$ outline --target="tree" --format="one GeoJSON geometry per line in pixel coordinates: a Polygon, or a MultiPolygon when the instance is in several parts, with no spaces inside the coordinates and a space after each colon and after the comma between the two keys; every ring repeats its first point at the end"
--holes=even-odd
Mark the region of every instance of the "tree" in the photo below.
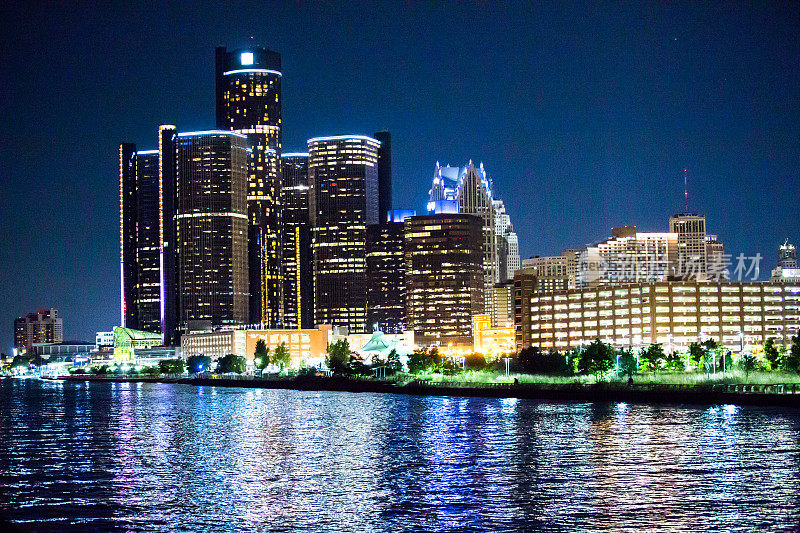
{"type": "Polygon", "coordinates": [[[159,361],[158,369],[160,373],[167,374],[182,374],[184,371],[184,361],[181,359],[168,359],[159,361]]]}
{"type": "Polygon", "coordinates": [[[756,357],[752,353],[748,352],[743,352],[740,357],[740,362],[739,362],[741,369],[745,371],[746,375],[746,379],[749,378],[749,373],[756,369],[756,357]]]}
{"type": "Polygon", "coordinates": [[[792,338],[792,344],[788,355],[783,358],[783,367],[786,371],[800,374],[800,334],[792,338]]]}
{"type": "Polygon", "coordinates": [[[274,353],[272,359],[273,364],[279,366],[281,371],[290,364],[290,355],[289,351],[286,347],[285,342],[282,342],[279,346],[275,348],[274,353]]]}
{"type": "Polygon", "coordinates": [[[666,358],[663,348],[661,344],[652,344],[640,351],[640,366],[649,371],[654,372],[660,369],[666,358]]]}
{"type": "Polygon", "coordinates": [[[632,379],[633,375],[638,371],[637,362],[636,358],[631,349],[623,349],[619,357],[619,367],[618,371],[620,376],[627,376],[632,379]]]}
{"type": "Polygon", "coordinates": [[[396,373],[402,371],[402,364],[400,360],[400,356],[395,349],[392,349],[388,355],[386,365],[388,371],[396,373]]]}
{"type": "Polygon", "coordinates": [[[671,371],[676,372],[684,371],[685,367],[684,356],[679,352],[673,350],[673,352],[666,355],[665,359],[666,363],[666,368],[671,371]]]}
{"type": "Polygon", "coordinates": [[[349,345],[346,339],[341,339],[332,344],[328,344],[325,362],[328,368],[335,373],[341,373],[345,372],[350,358],[351,352],[349,345]]]}
{"type": "Polygon", "coordinates": [[[690,359],[696,368],[702,368],[707,352],[707,348],[703,344],[696,342],[692,342],[689,346],[689,353],[690,359]]]}
{"type": "Polygon", "coordinates": [[[254,364],[256,369],[263,370],[270,364],[269,350],[264,339],[259,339],[256,343],[254,353],[254,364]]]}
{"type": "Polygon", "coordinates": [[[211,369],[211,358],[207,356],[199,355],[192,355],[187,358],[186,365],[189,373],[196,373],[210,371],[211,369]]]}
{"type": "Polygon", "coordinates": [[[487,363],[484,355],[479,353],[472,353],[466,355],[464,359],[464,368],[468,370],[483,370],[487,367],[487,363]]]}
{"type": "Polygon", "coordinates": [[[244,357],[233,354],[227,354],[217,362],[217,373],[235,373],[240,374],[246,372],[246,361],[244,357]]]}
{"type": "Polygon", "coordinates": [[[408,363],[409,372],[413,373],[417,373],[425,371],[432,371],[441,366],[441,361],[438,353],[438,349],[434,347],[429,350],[428,348],[417,349],[409,356],[408,363]]]}
{"type": "Polygon", "coordinates": [[[580,359],[578,365],[579,372],[586,374],[594,374],[596,377],[612,368],[615,362],[615,351],[612,346],[605,344],[598,339],[591,344],[584,350],[580,353],[580,359]]]}
{"type": "Polygon", "coordinates": [[[781,364],[781,353],[775,345],[773,337],[768,337],[764,343],[763,348],[764,357],[769,364],[770,370],[776,370],[780,368],[781,364]]]}

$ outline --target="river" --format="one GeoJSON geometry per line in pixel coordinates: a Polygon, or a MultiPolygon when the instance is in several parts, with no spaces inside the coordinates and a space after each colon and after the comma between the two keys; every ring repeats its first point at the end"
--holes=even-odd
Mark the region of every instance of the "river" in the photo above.
{"type": "Polygon", "coordinates": [[[800,410],[760,407],[567,403],[506,399],[423,397],[387,394],[248,389],[167,384],[52,382],[29,379],[0,379],[0,515],[22,530],[267,531],[611,531],[647,529],[698,531],[785,531],[800,528],[800,410]]]}

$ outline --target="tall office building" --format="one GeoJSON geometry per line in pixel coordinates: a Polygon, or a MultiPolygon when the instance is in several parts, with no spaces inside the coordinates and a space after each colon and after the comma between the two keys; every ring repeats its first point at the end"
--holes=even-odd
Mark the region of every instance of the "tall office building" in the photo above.
{"type": "Polygon", "coordinates": [[[136,190],[137,168],[136,145],[132,143],[122,143],[119,148],[120,236],[120,282],[121,300],[120,319],[123,327],[138,328],[137,311],[135,300],[138,268],[136,262],[136,216],[136,190]]]}
{"type": "Polygon", "coordinates": [[[405,242],[407,327],[415,331],[415,343],[424,346],[458,347],[472,349],[472,321],[474,315],[481,314],[485,306],[483,250],[485,244],[484,221],[478,216],[466,214],[443,214],[405,218],[405,242]]]}
{"type": "Polygon", "coordinates": [[[315,323],[348,327],[351,333],[368,333],[366,289],[366,227],[378,223],[378,150],[381,142],[371,137],[355,135],[312,138],[308,141],[309,167],[310,209],[313,237],[315,323]]]}
{"type": "Polygon", "coordinates": [[[177,177],[175,219],[176,223],[178,304],[179,329],[184,332],[192,328],[194,323],[202,323],[214,326],[246,324],[248,313],[247,224],[247,158],[246,137],[240,134],[220,130],[214,131],[181,133],[177,135],[176,146],[177,177]]]}
{"type": "MultiPolygon", "coordinates": [[[[495,237],[495,222],[494,207],[492,201],[491,187],[482,164],[477,169],[471,161],[465,173],[459,182],[456,192],[459,213],[477,215],[483,220],[483,259],[484,279],[485,301],[490,301],[492,288],[500,281],[498,273],[497,245],[495,237]]],[[[491,314],[491,309],[487,306],[485,314],[491,314]]]]}
{"type": "Polygon", "coordinates": [[[778,267],[789,269],[794,269],[798,268],[797,253],[795,245],[788,243],[788,239],[779,247],[778,262],[778,267]]]}
{"type": "Polygon", "coordinates": [[[51,308],[43,310],[15,319],[14,324],[14,347],[19,348],[30,349],[34,343],[58,343],[63,341],[63,322],[56,309],[51,308]]]}
{"type": "Polygon", "coordinates": [[[366,253],[368,325],[377,324],[381,331],[388,333],[401,333],[405,331],[406,315],[405,286],[404,231],[403,223],[405,216],[394,217],[390,210],[388,222],[378,225],[367,226],[367,249],[366,253]]]}
{"type": "Polygon", "coordinates": [[[392,209],[392,178],[391,155],[391,133],[387,131],[375,132],[375,137],[380,143],[378,150],[378,196],[379,224],[385,224],[391,222],[388,218],[392,209]]]}
{"type": "Polygon", "coordinates": [[[216,52],[216,105],[217,127],[246,135],[249,150],[247,200],[249,227],[248,247],[249,283],[249,317],[251,323],[259,323],[267,327],[277,327],[283,324],[283,286],[282,267],[283,203],[281,191],[281,58],[279,53],[258,47],[229,51],[224,47],[217,47],[216,52]]]}
{"type": "Polygon", "coordinates": [[[313,267],[311,248],[311,231],[309,205],[308,166],[309,153],[283,153],[281,157],[282,180],[284,207],[282,248],[284,288],[283,292],[284,304],[284,323],[287,328],[314,328],[313,267]]]}
{"type": "Polygon", "coordinates": [[[495,220],[495,234],[497,243],[498,269],[498,276],[501,283],[512,280],[515,271],[520,268],[519,243],[517,234],[514,231],[509,215],[506,211],[503,201],[498,199],[492,201],[494,210],[495,220]]]}
{"type": "Polygon", "coordinates": [[[669,232],[677,234],[678,244],[676,262],[674,266],[674,276],[678,277],[702,280],[706,279],[707,266],[706,243],[706,223],[705,216],[693,214],[677,214],[669,218],[669,232]]]}
{"type": "Polygon", "coordinates": [[[161,125],[158,132],[160,215],[160,238],[161,304],[161,325],[162,341],[165,346],[176,346],[180,344],[178,305],[178,264],[176,230],[177,188],[177,130],[175,125],[161,125]]]}
{"type": "Polygon", "coordinates": [[[160,235],[160,221],[159,150],[136,151],[136,185],[135,196],[136,200],[135,249],[136,279],[133,299],[136,317],[137,329],[157,333],[161,333],[161,310],[160,235]]]}

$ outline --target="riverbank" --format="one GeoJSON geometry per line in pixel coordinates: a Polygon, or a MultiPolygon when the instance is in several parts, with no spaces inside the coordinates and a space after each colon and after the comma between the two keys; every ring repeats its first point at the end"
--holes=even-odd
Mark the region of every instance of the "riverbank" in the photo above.
{"type": "Polygon", "coordinates": [[[402,384],[392,381],[366,380],[340,377],[303,376],[281,378],[225,377],[174,377],[70,375],[44,379],[87,382],[107,382],[184,384],[196,386],[207,386],[284,389],[307,391],[329,391],[387,393],[411,395],[512,398],[580,402],[611,402],[713,405],[722,404],[800,407],[800,386],[783,384],[759,385],[738,384],[678,385],[656,384],[629,384],[618,382],[601,382],[594,384],[569,383],[565,384],[541,383],[487,383],[412,381],[402,384]]]}

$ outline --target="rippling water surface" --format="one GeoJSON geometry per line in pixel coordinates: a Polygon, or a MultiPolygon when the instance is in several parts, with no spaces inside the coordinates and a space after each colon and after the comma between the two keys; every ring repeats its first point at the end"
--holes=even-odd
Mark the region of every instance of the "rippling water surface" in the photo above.
{"type": "Polygon", "coordinates": [[[710,407],[551,403],[525,400],[460,398],[220,388],[157,384],[52,383],[35,380],[0,379],[0,514],[25,529],[51,530],[392,531],[642,530],[796,530],[800,524],[800,410],[725,406],[710,407]]]}

